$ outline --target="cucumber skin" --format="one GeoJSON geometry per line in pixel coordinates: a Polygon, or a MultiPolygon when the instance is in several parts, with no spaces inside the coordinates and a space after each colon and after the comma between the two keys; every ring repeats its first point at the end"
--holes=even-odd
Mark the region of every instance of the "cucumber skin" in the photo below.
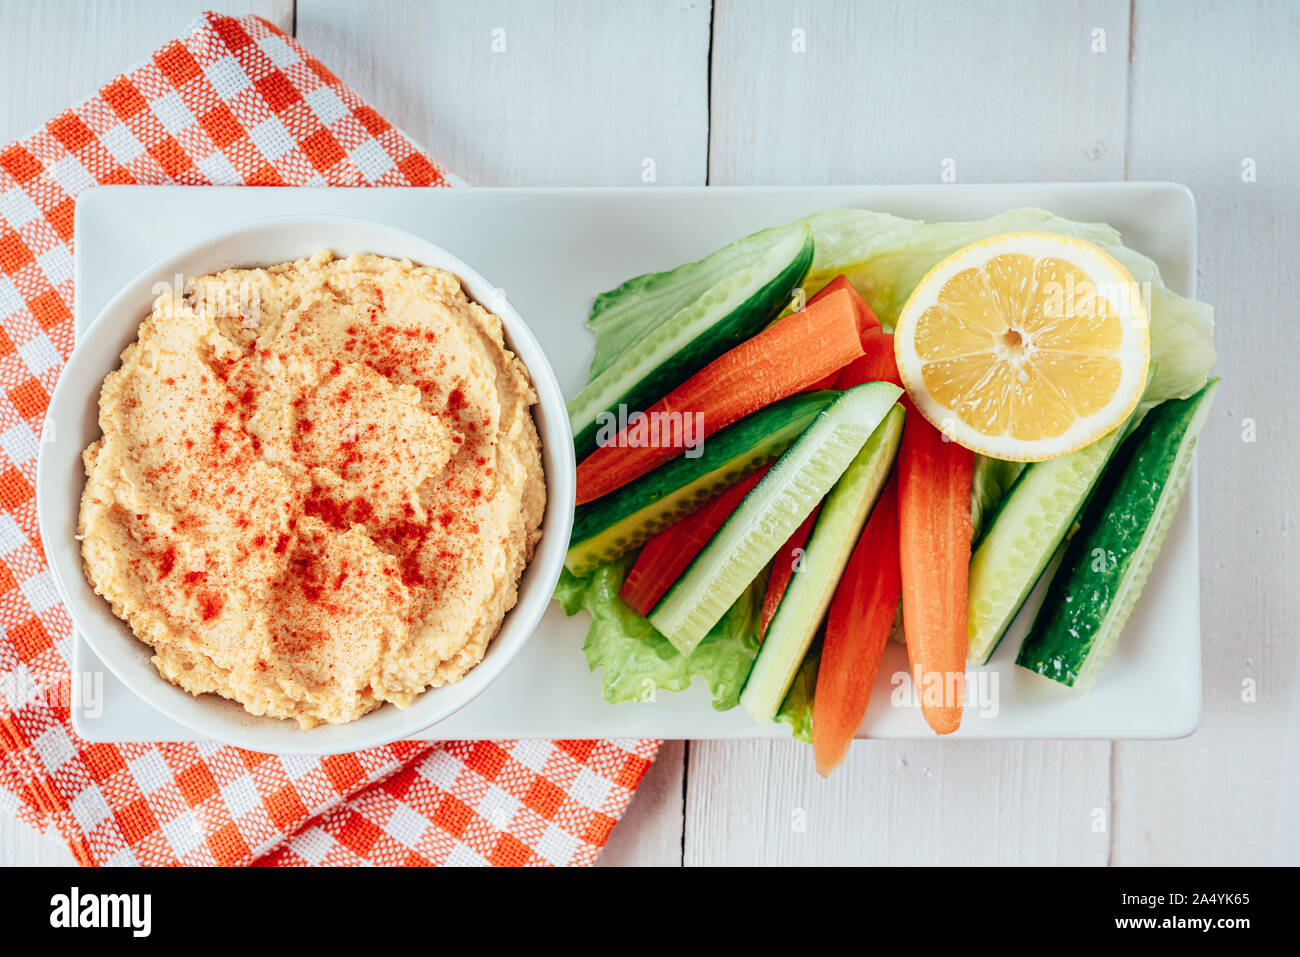
{"type": "MultiPolygon", "coordinates": [[[[802,282],[813,260],[814,250],[811,229],[806,229],[803,243],[798,253],[785,268],[741,305],[665,360],[639,381],[630,384],[604,411],[609,412],[623,404],[630,410],[642,410],[660,399],[718,357],[763,329],[783,311],[791,291],[802,282]]],[[[595,451],[599,426],[594,415],[591,422],[574,430],[575,451],[579,462],[595,451]]]]}
{"type": "Polygon", "coordinates": [[[886,415],[825,499],[806,546],[803,570],[793,577],[769,626],[742,693],[740,703],[755,721],[763,725],[774,720],[821,625],[854,547],[889,476],[898,451],[903,428],[904,408],[897,403],[886,415]],[[847,489],[859,475],[865,484],[854,501],[843,501],[842,489],[847,489]],[[766,670],[779,669],[777,682],[762,688],[766,670]],[[840,512],[862,510],[861,517],[840,512]]]}
{"type": "MultiPolygon", "coordinates": [[[[753,502],[770,493],[769,484],[780,481],[781,470],[799,467],[786,464],[797,459],[802,446],[819,424],[821,419],[832,414],[835,406],[851,393],[873,396],[882,390],[890,394],[890,401],[875,421],[876,428],[903,394],[901,388],[886,382],[871,382],[846,390],[825,408],[783,455],[769,473],[747,494],[731,517],[697,555],[681,576],[665,594],[647,617],[680,653],[689,655],[707,631],[683,638],[672,625],[664,622],[662,616],[672,603],[679,600],[678,592],[688,587],[693,574],[713,560],[710,550],[726,531],[730,523],[753,502]]],[[[765,565],[799,524],[805,519],[815,505],[834,485],[843,471],[830,484],[808,507],[772,546],[772,550],[761,562],[765,565]]],[[[863,440],[864,445],[870,438],[870,433],[863,440]]]]}
{"type": "MultiPolygon", "coordinates": [[[[578,575],[590,569],[591,563],[576,561],[582,545],[677,490],[735,461],[737,469],[728,486],[779,456],[838,394],[834,389],[801,393],[759,410],[705,439],[703,454],[695,460],[679,455],[643,476],[597,500],[577,507],[570,542],[570,570],[578,575]],[[787,441],[770,441],[787,426],[793,426],[787,441]],[[772,450],[764,455],[753,454],[766,443],[771,443],[772,450]]],[[[659,527],[647,527],[640,536],[629,531],[627,549],[635,547],[662,528],[708,501],[707,494],[686,507],[667,513],[659,527]]]]}
{"type": "MultiPolygon", "coordinates": [[[[1182,467],[1187,470],[1197,436],[1189,430],[1203,423],[1219,381],[1216,377],[1190,398],[1166,401],[1150,411],[1115,454],[1081,520],[1081,530],[1073,537],[1017,658],[1017,664],[1066,686],[1086,688],[1091,682],[1079,680],[1104,626],[1121,630],[1136,599],[1125,586],[1130,574],[1144,582],[1186,486],[1178,490],[1177,499],[1164,503],[1164,515],[1158,516],[1166,489],[1185,478],[1176,470],[1185,439],[1188,443],[1182,467]],[[1098,551],[1105,558],[1102,569],[1094,568],[1098,551]],[[1152,527],[1158,517],[1163,527],[1152,527]]],[[[1090,669],[1094,678],[1102,661],[1090,669]]]]}
{"type": "MultiPolygon", "coordinates": [[[[1089,446],[1061,458],[1027,464],[996,508],[972,554],[968,598],[970,610],[980,600],[985,568],[995,568],[998,558],[990,551],[995,548],[1002,533],[999,523],[1002,519],[1019,523],[1020,516],[1015,515],[1015,499],[1018,494],[1026,494],[1035,479],[1046,469],[1058,468],[1067,459],[1082,461],[1101,452],[1103,457],[1095,465],[1096,471],[1081,495],[1077,506],[1062,527],[1058,527],[1050,548],[1045,549],[1034,569],[1022,585],[1022,590],[1002,620],[995,636],[985,641],[985,647],[976,647],[977,634],[968,630],[968,659],[979,664],[985,664],[995,651],[1067,535],[1072,524],[1086,507],[1087,501],[1119,445],[1121,427],[1089,446]],[[1103,447],[1102,443],[1110,443],[1110,448],[1103,447]]],[[[1012,530],[1013,536],[1019,531],[1018,527],[1012,530]]]]}

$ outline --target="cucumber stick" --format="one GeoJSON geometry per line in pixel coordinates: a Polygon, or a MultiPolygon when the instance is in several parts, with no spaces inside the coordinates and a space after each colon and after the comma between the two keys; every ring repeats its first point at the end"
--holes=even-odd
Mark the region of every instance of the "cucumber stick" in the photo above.
{"type": "Polygon", "coordinates": [[[892,407],[826,497],[808,541],[801,569],[794,575],[769,626],[739,701],[756,722],[765,724],[773,720],[820,627],[854,547],[891,470],[901,438],[904,414],[901,404],[892,407]]]}
{"type": "Polygon", "coordinates": [[[1080,530],[1069,543],[1060,568],[1050,584],[1042,606],[1018,655],[1016,663],[1062,684],[1084,690],[1089,689],[1118,642],[1119,635],[1140,594],[1175,515],[1187,481],[1198,434],[1207,417],[1220,380],[1214,378],[1188,399],[1167,401],[1153,408],[1124,442],[1085,511],[1080,530]]]}
{"type": "Polygon", "coordinates": [[[971,559],[968,584],[968,660],[982,664],[987,662],[1058,549],[1102,473],[1125,429],[1119,427],[1085,448],[1064,456],[1026,465],[998,507],[971,559]]]}
{"type": "Polygon", "coordinates": [[[902,393],[896,385],[874,381],[845,391],[825,408],[747,496],[651,612],[649,621],[684,655],[689,655],[712,627],[843,474],[902,393]]]}
{"type": "MultiPolygon", "coordinates": [[[[645,328],[644,333],[613,359],[567,404],[578,458],[582,459],[594,451],[602,421],[608,413],[617,415],[620,405],[633,412],[646,408],[726,351],[761,330],[783,310],[793,289],[800,284],[813,258],[812,230],[802,222],[773,231],[772,242],[744,267],[717,275],[715,282],[674,313],[661,314],[659,323],[645,328]]],[[[700,263],[682,269],[700,270],[700,263]]]]}
{"type": "Polygon", "coordinates": [[[630,483],[590,503],[577,507],[565,564],[574,574],[582,575],[642,544],[646,539],[782,454],[839,393],[826,390],[798,394],[759,410],[706,438],[700,457],[678,456],[630,483]]]}

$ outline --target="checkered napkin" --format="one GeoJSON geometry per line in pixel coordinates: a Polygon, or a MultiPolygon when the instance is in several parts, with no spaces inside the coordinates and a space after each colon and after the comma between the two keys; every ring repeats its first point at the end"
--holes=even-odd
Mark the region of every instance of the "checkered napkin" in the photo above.
{"type": "Polygon", "coordinates": [[[73,344],[73,213],[76,194],[97,183],[447,186],[441,170],[293,40],[262,19],[206,14],[178,39],[21,142],[0,149],[0,803],[0,810],[64,840],[83,864],[590,864],[655,756],[657,741],[537,741],[408,743],[321,759],[271,756],[213,744],[91,744],[77,739],[69,724],[70,619],[56,595],[38,538],[33,487],[39,434],[50,393],[73,344]]]}

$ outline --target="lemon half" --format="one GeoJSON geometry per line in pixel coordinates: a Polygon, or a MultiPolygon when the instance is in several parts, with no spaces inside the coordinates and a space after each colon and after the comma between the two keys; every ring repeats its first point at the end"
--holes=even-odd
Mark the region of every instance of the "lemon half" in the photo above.
{"type": "Polygon", "coordinates": [[[1074,238],[1044,232],[1019,232],[991,237],[954,252],[926,274],[903,307],[894,331],[894,348],[901,379],[917,409],[949,438],[981,454],[1007,460],[1038,461],[1064,455],[1090,444],[1120,424],[1131,413],[1143,392],[1149,363],[1149,325],[1142,290],[1122,264],[1094,245],[1074,238]]]}

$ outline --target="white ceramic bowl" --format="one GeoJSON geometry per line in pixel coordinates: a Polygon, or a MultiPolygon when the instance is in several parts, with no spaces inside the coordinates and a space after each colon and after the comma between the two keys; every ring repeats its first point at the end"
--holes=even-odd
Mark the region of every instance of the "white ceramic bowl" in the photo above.
{"type": "Polygon", "coordinates": [[[431,242],[389,226],[336,217],[287,217],[255,221],[218,233],[151,267],[126,286],[78,337],[77,345],[54,390],[41,443],[37,479],[37,509],[42,542],[60,594],[76,625],[98,656],[126,686],[161,713],[193,730],[198,738],[210,738],[252,750],[275,753],[331,754],[371,747],[412,736],[463,707],[498,677],[527,641],[546,608],[561,571],[571,529],[576,481],[572,439],[563,396],[550,364],[527,325],[492,284],[465,263],[431,242]],[[540,435],[548,495],[542,537],[520,583],[519,597],[481,663],[457,683],[426,691],[406,710],[388,704],[348,724],[300,730],[294,722],[250,715],[241,705],[212,694],[195,697],[161,678],[151,663],[152,649],[137,639],[85,579],[75,526],[85,477],[80,452],[100,435],[96,409],[103,378],[118,365],[121,351],[136,338],[138,326],[152,309],[154,283],[169,282],[178,274],[188,279],[232,267],[265,266],[311,255],[326,248],[341,256],[365,252],[409,260],[456,274],[468,295],[502,318],[508,345],[526,363],[540,398],[533,412],[540,435]]]}

